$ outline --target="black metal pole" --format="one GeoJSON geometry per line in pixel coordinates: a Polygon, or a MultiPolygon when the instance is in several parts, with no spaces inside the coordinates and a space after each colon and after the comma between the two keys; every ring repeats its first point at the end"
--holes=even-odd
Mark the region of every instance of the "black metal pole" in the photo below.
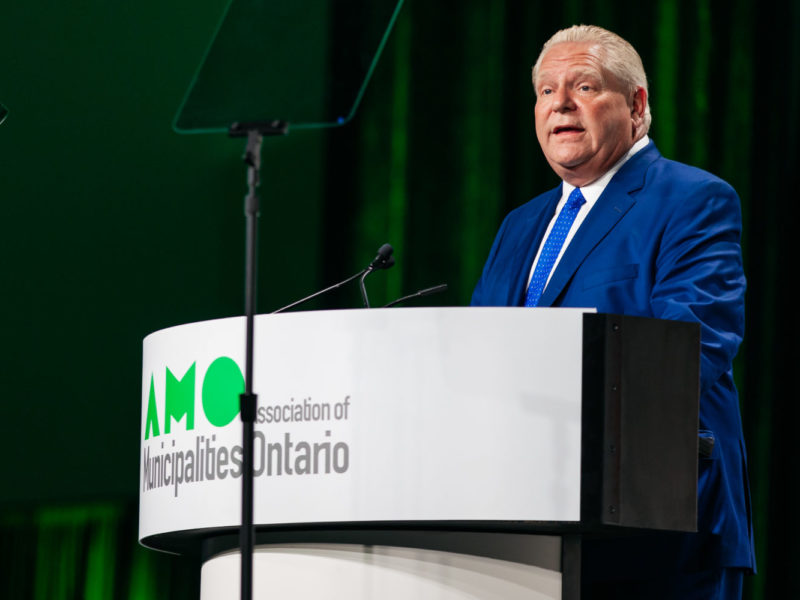
{"type": "Polygon", "coordinates": [[[256,192],[259,182],[262,135],[258,131],[252,130],[248,134],[245,162],[248,166],[248,193],[245,198],[246,240],[245,285],[246,345],[245,382],[245,391],[240,397],[240,406],[243,431],[242,436],[243,457],[242,502],[242,521],[240,533],[241,575],[241,600],[252,600],[254,535],[253,508],[253,452],[254,426],[257,398],[253,391],[254,322],[256,312],[257,252],[257,223],[259,208],[259,200],[256,192]]]}
{"type": "Polygon", "coordinates": [[[229,129],[229,136],[234,137],[248,137],[244,159],[247,166],[248,193],[245,197],[244,210],[246,223],[245,298],[246,332],[245,365],[245,391],[240,396],[240,414],[242,422],[242,446],[243,452],[242,495],[241,499],[242,513],[240,535],[241,576],[241,600],[251,600],[253,584],[253,555],[255,534],[254,521],[254,475],[253,470],[254,428],[257,405],[257,396],[253,391],[254,337],[254,324],[256,312],[257,263],[259,200],[256,192],[260,182],[261,146],[264,135],[284,135],[288,133],[288,123],[279,120],[255,122],[233,123],[229,129]]]}

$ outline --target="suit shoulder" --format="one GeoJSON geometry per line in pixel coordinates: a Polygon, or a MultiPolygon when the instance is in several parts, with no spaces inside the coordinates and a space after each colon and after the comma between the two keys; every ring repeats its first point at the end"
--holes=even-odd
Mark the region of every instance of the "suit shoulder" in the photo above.
{"type": "Polygon", "coordinates": [[[741,203],[738,195],[731,185],[719,177],[702,169],[664,158],[660,158],[651,164],[645,176],[645,183],[637,197],[638,201],[659,213],[664,221],[679,229],[689,227],[688,223],[695,223],[690,227],[704,229],[695,221],[707,218],[716,223],[725,223],[734,233],[741,230],[741,203]]]}
{"type": "Polygon", "coordinates": [[[686,188],[693,188],[697,190],[705,190],[711,193],[721,193],[736,196],[736,192],[730,184],[716,175],[702,169],[676,161],[660,157],[650,165],[646,175],[646,182],[651,183],[659,183],[673,187],[686,188]]]}

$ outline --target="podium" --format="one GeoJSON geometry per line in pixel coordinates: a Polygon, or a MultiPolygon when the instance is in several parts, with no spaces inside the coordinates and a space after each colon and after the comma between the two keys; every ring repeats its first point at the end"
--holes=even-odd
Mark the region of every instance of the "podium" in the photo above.
{"type": "MultiPolygon", "coordinates": [[[[255,450],[255,513],[254,598],[579,598],[581,538],[646,529],[694,531],[696,524],[700,331],[696,324],[551,308],[418,308],[406,309],[326,311],[257,316],[254,387],[259,396],[255,450]]],[[[144,339],[139,532],[141,544],[162,551],[193,554],[202,557],[201,598],[235,597],[238,584],[237,528],[240,518],[241,436],[237,397],[243,388],[244,317],[182,325],[154,333],[144,339]]]]}

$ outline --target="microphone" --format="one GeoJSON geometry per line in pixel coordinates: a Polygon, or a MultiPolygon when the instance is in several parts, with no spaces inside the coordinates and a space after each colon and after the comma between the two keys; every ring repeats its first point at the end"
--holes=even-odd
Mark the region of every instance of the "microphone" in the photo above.
{"type": "Polygon", "coordinates": [[[269,314],[276,314],[298,306],[326,293],[334,290],[362,276],[362,298],[365,298],[366,291],[363,288],[363,277],[374,269],[386,269],[394,265],[394,260],[391,256],[393,249],[389,244],[384,244],[378,251],[377,257],[364,269],[340,282],[312,294],[283,307],[273,311],[269,314]]]}
{"type": "Polygon", "coordinates": [[[379,248],[377,255],[366,269],[362,273],[359,284],[363,303],[366,308],[370,308],[369,302],[364,282],[366,278],[372,271],[391,268],[396,263],[392,256],[393,252],[393,248],[390,244],[386,243],[379,248]]]}
{"type": "Polygon", "coordinates": [[[384,308],[390,307],[410,299],[421,297],[445,291],[447,290],[448,286],[447,284],[440,284],[438,285],[420,290],[412,294],[402,297],[384,305],[384,308]]]}
{"type": "Polygon", "coordinates": [[[387,269],[394,265],[394,259],[392,256],[393,252],[393,248],[390,244],[386,243],[379,248],[376,256],[367,268],[372,270],[377,269],[387,269]]]}

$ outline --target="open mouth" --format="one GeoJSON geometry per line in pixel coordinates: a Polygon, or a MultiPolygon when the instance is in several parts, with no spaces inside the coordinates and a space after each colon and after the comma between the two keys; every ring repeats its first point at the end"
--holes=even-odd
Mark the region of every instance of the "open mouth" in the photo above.
{"type": "Polygon", "coordinates": [[[582,128],[575,126],[560,126],[554,128],[553,133],[557,135],[559,134],[580,133],[584,131],[582,128]]]}

